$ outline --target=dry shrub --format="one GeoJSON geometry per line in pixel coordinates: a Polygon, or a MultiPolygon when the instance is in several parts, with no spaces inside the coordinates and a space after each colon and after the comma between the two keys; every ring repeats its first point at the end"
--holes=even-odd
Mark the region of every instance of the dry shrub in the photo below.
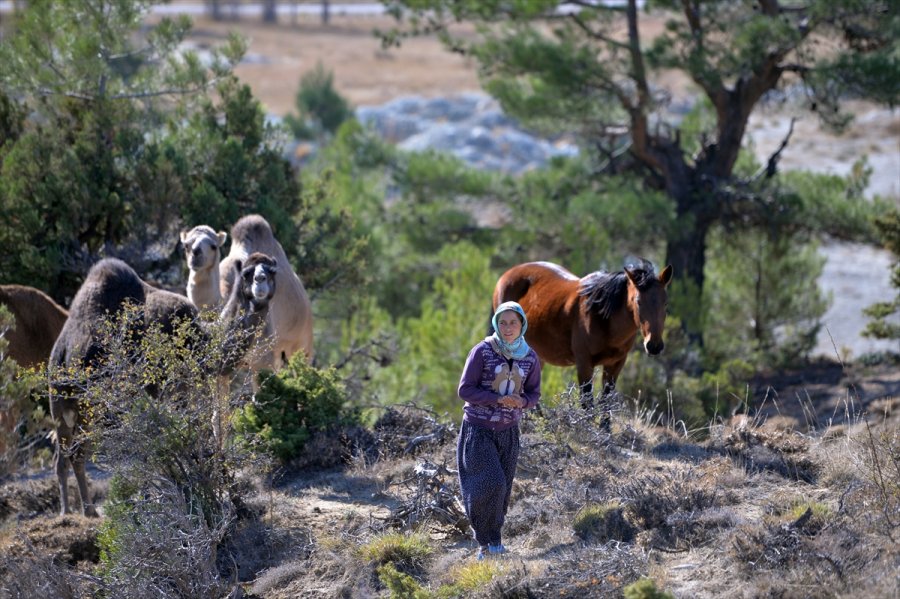
{"type": "Polygon", "coordinates": [[[427,450],[433,450],[454,439],[456,435],[455,425],[440,422],[434,411],[412,404],[389,406],[373,426],[373,432],[377,439],[379,459],[385,460],[403,456],[416,456],[427,450]]]}
{"type": "Polygon", "coordinates": [[[98,563],[100,556],[98,541],[97,520],[75,515],[65,517],[37,518],[20,522],[11,530],[9,538],[5,540],[0,548],[0,552],[10,558],[26,558],[34,553],[37,547],[41,549],[44,559],[49,559],[61,566],[65,565],[79,568],[98,563]]]}
{"type": "Polygon", "coordinates": [[[542,500],[532,501],[520,501],[512,504],[506,518],[503,530],[505,536],[513,538],[529,534],[538,530],[542,530],[551,524],[551,520],[560,516],[542,500]]]}
{"type": "Polygon", "coordinates": [[[0,599],[36,598],[41,597],[57,599],[80,599],[84,597],[95,596],[102,585],[100,580],[92,576],[72,570],[53,560],[49,560],[34,551],[30,556],[13,558],[9,556],[0,559],[0,599]]]}
{"type": "Polygon", "coordinates": [[[342,467],[358,458],[368,462],[377,455],[377,440],[371,432],[358,425],[349,424],[312,432],[301,448],[287,463],[284,473],[295,472],[309,472],[313,470],[324,470],[342,467]]]}
{"type": "Polygon", "coordinates": [[[875,528],[897,543],[900,533],[900,428],[889,422],[885,425],[874,429],[866,422],[865,432],[853,440],[863,448],[861,454],[866,457],[858,464],[865,479],[865,488],[878,519],[875,528]]]}
{"type": "Polygon", "coordinates": [[[743,418],[737,427],[729,429],[720,425],[711,427],[710,449],[724,453],[749,474],[772,472],[784,478],[809,483],[815,482],[820,472],[820,467],[807,456],[810,447],[809,438],[794,432],[766,430],[743,418]]]}
{"type": "Polygon", "coordinates": [[[456,472],[450,470],[444,465],[437,465],[422,459],[413,470],[412,475],[394,483],[400,490],[401,499],[384,522],[386,526],[402,530],[417,530],[424,526],[437,527],[454,535],[467,536],[469,529],[469,522],[456,491],[456,472]]]}
{"type": "Polygon", "coordinates": [[[789,526],[764,524],[744,526],[739,529],[733,541],[732,554],[737,564],[744,564],[747,569],[753,571],[764,569],[773,569],[782,570],[794,565],[800,553],[801,543],[801,536],[798,530],[789,526]]]}
{"type": "Polygon", "coordinates": [[[631,544],[612,542],[604,545],[572,545],[553,554],[553,561],[541,575],[529,581],[530,590],[536,597],[558,597],[566,599],[581,599],[585,597],[612,597],[621,596],[623,588],[642,577],[648,568],[647,555],[643,552],[634,550],[631,544]]]}
{"type": "Polygon", "coordinates": [[[268,599],[321,599],[325,597],[342,597],[375,596],[370,579],[360,564],[343,556],[316,552],[307,560],[290,562],[268,570],[256,579],[250,587],[250,593],[268,599]]]}
{"type": "Polygon", "coordinates": [[[619,494],[625,507],[629,520],[644,530],[668,526],[667,521],[670,516],[679,512],[699,512],[720,505],[721,501],[718,490],[710,486],[703,476],[691,468],[683,471],[669,472],[642,475],[622,486],[619,494]]]}
{"type": "Polygon", "coordinates": [[[615,503],[601,504],[590,504],[583,507],[576,515],[572,525],[575,534],[581,539],[588,542],[604,542],[612,540],[629,542],[634,538],[635,528],[625,519],[623,507],[615,503]]]}
{"type": "Polygon", "coordinates": [[[620,494],[628,521],[643,531],[637,535],[637,544],[669,552],[678,552],[709,543],[723,529],[733,526],[736,517],[729,511],[721,509],[723,505],[736,502],[731,493],[720,488],[715,477],[709,473],[720,469],[715,463],[711,468],[690,466],[688,470],[655,472],[635,476],[634,480],[622,486],[620,494]]]}
{"type": "Polygon", "coordinates": [[[540,412],[533,415],[527,413],[522,425],[523,433],[536,433],[553,453],[552,457],[559,465],[571,459],[591,460],[600,448],[608,447],[614,439],[600,425],[600,418],[602,411],[599,407],[583,408],[580,404],[580,394],[573,386],[556,397],[556,404],[552,406],[542,406],[540,412]]]}
{"type": "MultiPolygon", "coordinates": [[[[40,515],[53,516],[59,513],[60,504],[58,488],[55,477],[42,480],[30,480],[9,482],[0,487],[0,522],[12,516],[25,519],[30,519],[40,515]]],[[[91,486],[92,495],[97,498],[97,484],[91,486]]],[[[77,497],[77,491],[70,485],[72,496],[77,497]]]]}
{"type": "Polygon", "coordinates": [[[192,508],[179,485],[159,479],[155,493],[144,488],[142,500],[130,499],[126,506],[110,505],[110,512],[123,508],[124,517],[115,517],[107,524],[101,537],[104,541],[104,577],[114,596],[129,599],[141,599],[153,597],[222,597],[227,591],[229,583],[221,576],[217,561],[218,551],[234,519],[234,515],[222,509],[213,520],[192,508]]]}

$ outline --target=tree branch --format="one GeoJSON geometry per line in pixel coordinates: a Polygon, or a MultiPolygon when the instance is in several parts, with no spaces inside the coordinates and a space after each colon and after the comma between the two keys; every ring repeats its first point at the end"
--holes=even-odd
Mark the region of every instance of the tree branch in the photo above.
{"type": "Polygon", "coordinates": [[[590,37],[618,48],[625,49],[629,48],[628,44],[622,42],[608,37],[599,32],[592,30],[577,14],[573,13],[568,15],[569,19],[575,22],[576,25],[590,37]]]}
{"type": "Polygon", "coordinates": [[[779,147],[769,158],[766,165],[762,167],[751,177],[751,181],[755,181],[759,179],[764,175],[767,179],[773,177],[777,172],[777,164],[783,151],[787,146],[794,129],[796,118],[791,118],[789,129],[785,137],[782,141],[779,147]]]}

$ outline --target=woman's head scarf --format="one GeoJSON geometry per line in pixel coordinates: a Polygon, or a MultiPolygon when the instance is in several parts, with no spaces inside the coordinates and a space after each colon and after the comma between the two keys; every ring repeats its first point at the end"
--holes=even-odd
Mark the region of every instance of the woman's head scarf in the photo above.
{"type": "Polygon", "coordinates": [[[494,313],[491,321],[495,332],[488,339],[494,349],[508,359],[521,359],[528,355],[530,348],[524,339],[524,335],[527,329],[527,318],[521,305],[513,301],[509,301],[503,303],[498,306],[494,313]],[[522,328],[519,336],[513,342],[508,343],[503,340],[499,332],[498,319],[500,314],[507,311],[514,311],[520,315],[522,322],[522,328]]]}

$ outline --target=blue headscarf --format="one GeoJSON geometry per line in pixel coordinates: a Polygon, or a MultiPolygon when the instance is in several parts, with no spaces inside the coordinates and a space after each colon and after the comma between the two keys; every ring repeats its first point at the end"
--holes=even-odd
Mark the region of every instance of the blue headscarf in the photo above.
{"type": "Polygon", "coordinates": [[[522,359],[528,355],[530,348],[523,337],[527,328],[527,319],[523,309],[517,302],[509,301],[498,306],[492,318],[492,323],[494,330],[494,334],[487,338],[491,344],[494,350],[509,359],[522,359]],[[506,343],[499,334],[498,316],[505,311],[513,311],[519,314],[522,320],[522,327],[520,335],[511,343],[506,343]]]}

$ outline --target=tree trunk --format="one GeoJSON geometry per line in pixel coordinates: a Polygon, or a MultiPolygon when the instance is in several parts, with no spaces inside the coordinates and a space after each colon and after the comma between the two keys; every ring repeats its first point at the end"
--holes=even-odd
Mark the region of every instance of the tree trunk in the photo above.
{"type": "Polygon", "coordinates": [[[712,222],[708,214],[704,214],[703,205],[707,203],[697,199],[698,190],[688,188],[682,190],[675,198],[677,219],[675,228],[668,237],[666,249],[667,262],[673,266],[674,276],[670,298],[673,310],[682,320],[682,327],[691,342],[699,346],[703,344],[702,334],[704,323],[704,302],[703,293],[705,282],[705,270],[707,239],[712,222]]]}

